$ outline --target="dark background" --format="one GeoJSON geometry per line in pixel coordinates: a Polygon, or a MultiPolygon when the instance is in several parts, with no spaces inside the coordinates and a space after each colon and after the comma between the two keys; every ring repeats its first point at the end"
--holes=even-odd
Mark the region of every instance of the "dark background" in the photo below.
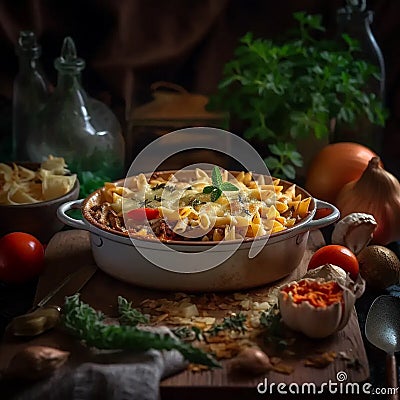
{"type": "MultiPolygon", "coordinates": [[[[0,145],[5,146],[5,138],[11,134],[11,108],[13,80],[17,72],[18,66],[14,50],[19,31],[29,29],[35,32],[42,46],[42,63],[45,73],[52,83],[57,83],[53,60],[59,55],[63,37],[70,35],[74,39],[80,56],[86,60],[87,64],[82,80],[85,89],[93,96],[101,99],[109,104],[123,123],[133,108],[151,99],[150,86],[154,81],[163,80],[180,84],[189,91],[208,95],[216,91],[224,63],[230,59],[239,37],[251,30],[254,35],[273,39],[294,25],[292,13],[300,10],[322,14],[328,37],[336,34],[336,10],[345,4],[344,0],[286,0],[282,1],[250,0],[102,0],[0,0],[0,145]]],[[[386,103],[390,113],[384,132],[383,156],[386,168],[397,175],[400,170],[400,68],[400,47],[397,42],[400,35],[400,2],[395,0],[368,0],[367,7],[375,12],[373,31],[384,55],[386,66],[386,103]]]]}

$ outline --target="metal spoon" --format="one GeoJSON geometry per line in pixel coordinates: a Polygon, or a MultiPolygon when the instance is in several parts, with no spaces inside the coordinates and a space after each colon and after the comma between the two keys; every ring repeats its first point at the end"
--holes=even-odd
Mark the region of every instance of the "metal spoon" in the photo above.
{"type": "Polygon", "coordinates": [[[97,266],[90,264],[82,267],[70,274],[58,285],[52,290],[27,313],[14,318],[7,327],[7,331],[11,332],[16,336],[36,336],[56,326],[59,321],[61,308],[56,305],[49,305],[50,301],[67,296],[78,292],[91,278],[97,270],[97,266]]]}
{"type": "MultiPolygon", "coordinates": [[[[386,352],[386,376],[388,388],[397,388],[398,386],[396,359],[394,353],[400,351],[400,298],[387,295],[382,295],[375,299],[370,308],[367,317],[365,327],[365,333],[367,338],[373,345],[386,352]]],[[[395,392],[389,395],[389,399],[398,399],[398,388],[395,392]]]]}

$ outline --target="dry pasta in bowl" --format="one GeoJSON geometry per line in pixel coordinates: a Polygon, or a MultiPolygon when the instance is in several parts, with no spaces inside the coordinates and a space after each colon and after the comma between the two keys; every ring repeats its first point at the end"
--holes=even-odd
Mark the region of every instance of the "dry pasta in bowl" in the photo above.
{"type": "Polygon", "coordinates": [[[20,165],[13,163],[10,165],[4,163],[0,163],[0,205],[14,206],[39,203],[55,199],[63,196],[70,192],[75,186],[77,179],[76,174],[70,174],[64,159],[61,157],[54,157],[50,155],[47,159],[40,164],[30,163],[25,163],[25,165],[20,165]]]}
{"type": "Polygon", "coordinates": [[[304,191],[298,191],[297,185],[260,175],[254,175],[250,172],[234,172],[222,171],[215,167],[213,171],[205,171],[201,169],[156,173],[149,177],[144,174],[140,174],[115,183],[107,183],[99,192],[97,200],[84,207],[91,222],[99,227],[120,235],[147,238],[157,238],[163,241],[191,241],[212,242],[224,240],[246,240],[281,232],[291,228],[310,214],[311,197],[306,195],[304,191]]]}

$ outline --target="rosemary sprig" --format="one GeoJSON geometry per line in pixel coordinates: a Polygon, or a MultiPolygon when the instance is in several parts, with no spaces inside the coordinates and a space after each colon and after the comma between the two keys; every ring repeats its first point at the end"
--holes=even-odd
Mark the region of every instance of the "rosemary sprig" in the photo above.
{"type": "Polygon", "coordinates": [[[126,299],[121,296],[118,296],[118,312],[120,316],[119,320],[122,325],[126,325],[135,326],[140,323],[144,323],[144,324],[149,322],[149,318],[136,309],[132,307],[132,303],[127,301],[126,299]]]}
{"type": "Polygon", "coordinates": [[[170,350],[175,349],[179,351],[187,361],[194,363],[205,365],[211,367],[220,367],[220,364],[209,354],[203,351],[167,334],[163,334],[142,330],[134,326],[120,325],[108,325],[103,322],[104,315],[80,300],[79,294],[77,294],[66,298],[63,309],[62,320],[63,325],[70,333],[86,343],[87,346],[91,346],[101,349],[125,349],[139,351],[145,351],[149,349],[164,350],[170,350]]]}

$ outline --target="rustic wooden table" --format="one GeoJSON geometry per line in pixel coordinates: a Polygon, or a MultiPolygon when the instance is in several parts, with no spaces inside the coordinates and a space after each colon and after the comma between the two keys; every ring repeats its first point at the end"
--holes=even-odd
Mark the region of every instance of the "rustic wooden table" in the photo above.
{"type": "MultiPolygon", "coordinates": [[[[271,371],[266,376],[269,383],[295,383],[313,382],[318,386],[331,380],[336,382],[336,376],[339,371],[345,371],[347,375],[347,382],[365,382],[369,376],[368,362],[356,315],[354,311],[347,326],[341,331],[329,338],[317,341],[309,340],[302,336],[297,340],[296,354],[287,361],[294,367],[294,373],[286,375],[271,371]],[[333,363],[322,369],[304,367],[304,357],[325,351],[347,352],[360,361],[360,367],[356,369],[347,367],[345,360],[338,357],[333,363]]],[[[230,374],[224,362],[222,369],[197,373],[186,371],[161,381],[161,399],[206,399],[218,398],[243,399],[260,398],[256,388],[265,377],[252,378],[230,374]]],[[[39,300],[59,283],[63,278],[83,265],[94,263],[91,253],[88,233],[84,231],[72,230],[57,233],[49,244],[46,251],[46,269],[38,283],[35,301],[39,300]]],[[[166,297],[166,293],[135,287],[114,279],[98,270],[81,292],[84,301],[111,316],[115,311],[117,295],[121,295],[137,304],[143,299],[166,297]]],[[[16,351],[30,343],[54,346],[71,352],[69,366],[78,365],[90,359],[90,354],[78,341],[58,330],[53,330],[27,342],[16,339],[6,335],[0,347],[0,369],[4,368],[16,351]]],[[[307,251],[301,264],[285,281],[297,279],[304,274],[311,252],[307,251]]],[[[53,302],[62,305],[63,297],[55,298],[53,302]]],[[[267,292],[270,288],[258,288],[258,293],[267,292]]]]}

